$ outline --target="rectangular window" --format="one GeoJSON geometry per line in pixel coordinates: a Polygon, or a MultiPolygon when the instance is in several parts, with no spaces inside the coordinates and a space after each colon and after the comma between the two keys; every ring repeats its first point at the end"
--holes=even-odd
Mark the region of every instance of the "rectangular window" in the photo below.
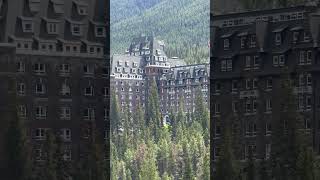
{"type": "Polygon", "coordinates": [[[251,102],[252,101],[248,100],[246,102],[246,112],[251,112],[251,102]]]}
{"type": "Polygon", "coordinates": [[[62,129],[61,130],[61,137],[63,140],[64,141],[69,141],[67,142],[71,141],[71,130],[66,128],[62,129]]]}
{"type": "Polygon", "coordinates": [[[47,33],[50,34],[58,34],[58,23],[47,23],[47,33]]]}
{"type": "Polygon", "coordinates": [[[94,74],[94,70],[93,66],[87,64],[83,66],[83,70],[85,75],[93,75],[94,74]]]}
{"type": "Polygon", "coordinates": [[[307,96],[306,97],[306,108],[307,110],[311,110],[312,103],[311,96],[309,95],[307,96]]]}
{"type": "Polygon", "coordinates": [[[266,150],[265,155],[265,159],[268,160],[270,158],[271,154],[271,144],[266,144],[265,148],[266,148],[265,152],[266,150]]]}
{"type": "Polygon", "coordinates": [[[60,67],[60,72],[64,74],[69,73],[70,73],[70,65],[68,64],[61,64],[60,67]]]}
{"type": "Polygon", "coordinates": [[[27,33],[31,33],[34,31],[33,27],[34,29],[33,24],[33,23],[34,22],[30,21],[23,20],[22,24],[23,28],[23,32],[27,33]]]}
{"type": "Polygon", "coordinates": [[[42,106],[38,106],[37,108],[36,106],[36,118],[39,119],[46,119],[47,115],[47,107],[42,106]]]}
{"type": "Polygon", "coordinates": [[[279,58],[279,66],[284,66],[285,64],[285,56],[284,55],[280,55],[279,58]]]}
{"type": "Polygon", "coordinates": [[[282,41],[282,38],[281,33],[276,33],[275,36],[275,41],[276,45],[281,45],[282,41]]]}
{"type": "Polygon", "coordinates": [[[46,70],[45,65],[46,64],[39,63],[35,63],[34,68],[35,73],[41,74],[45,73],[45,68],[46,70]]]}
{"type": "Polygon", "coordinates": [[[256,35],[252,35],[250,41],[250,47],[252,48],[256,47],[256,35]]]}
{"type": "Polygon", "coordinates": [[[266,86],[268,90],[272,89],[272,83],[273,85],[272,79],[267,79],[266,85],[267,84],[266,86]]]}
{"type": "Polygon", "coordinates": [[[100,26],[96,27],[95,31],[96,30],[95,34],[96,32],[96,37],[105,37],[106,35],[105,28],[103,27],[98,27],[100,26]]]}
{"type": "Polygon", "coordinates": [[[234,80],[233,82],[232,80],[232,92],[236,92],[238,89],[238,81],[234,80]]]}
{"type": "Polygon", "coordinates": [[[25,63],[21,61],[17,62],[17,72],[25,72],[25,63]]]}
{"type": "Polygon", "coordinates": [[[279,57],[277,56],[273,56],[273,66],[277,67],[279,64],[279,57]]]}
{"type": "Polygon", "coordinates": [[[245,48],[246,41],[246,37],[242,36],[244,37],[241,37],[240,41],[241,39],[241,48],[245,48]]]}
{"type": "Polygon", "coordinates": [[[304,32],[304,41],[306,42],[310,41],[310,37],[307,32],[304,32]]]}
{"type": "Polygon", "coordinates": [[[27,116],[27,110],[25,105],[20,105],[18,110],[19,112],[18,113],[19,117],[24,118],[27,116]]]}
{"type": "Polygon", "coordinates": [[[300,51],[299,62],[300,65],[303,65],[305,62],[305,56],[306,52],[304,51],[300,51]]]}
{"type": "Polygon", "coordinates": [[[46,136],[46,129],[40,128],[39,128],[35,130],[35,139],[38,140],[44,140],[46,136]]]}
{"type": "Polygon", "coordinates": [[[265,132],[266,136],[270,136],[272,132],[272,127],[270,122],[267,122],[266,125],[265,129],[266,127],[266,134],[265,132]]]}
{"type": "Polygon", "coordinates": [[[311,74],[307,74],[307,86],[311,86],[312,84],[312,75],[311,74]]]}
{"type": "Polygon", "coordinates": [[[304,125],[306,130],[310,130],[311,128],[311,122],[309,118],[305,118],[307,119],[304,119],[304,125]]]}
{"type": "Polygon", "coordinates": [[[260,66],[260,60],[259,56],[254,56],[254,67],[257,68],[260,66]]]}
{"type": "Polygon", "coordinates": [[[108,87],[104,87],[103,90],[103,95],[105,98],[108,97],[109,93],[109,88],[108,87]]]}
{"type": "Polygon", "coordinates": [[[253,89],[256,89],[258,86],[258,79],[254,79],[253,82],[253,89]]]}
{"type": "Polygon", "coordinates": [[[82,25],[76,24],[72,24],[71,28],[72,34],[72,35],[77,36],[81,36],[82,35],[81,26],[82,25]]]}
{"type": "Polygon", "coordinates": [[[257,110],[257,105],[258,107],[257,103],[257,100],[253,100],[253,112],[256,112],[257,110]]]}
{"type": "Polygon", "coordinates": [[[93,108],[86,108],[83,113],[84,120],[94,120],[95,118],[95,112],[93,108]]]}
{"type": "Polygon", "coordinates": [[[299,32],[295,31],[294,33],[293,31],[293,42],[297,42],[299,39],[299,32]]]}
{"type": "Polygon", "coordinates": [[[221,104],[217,103],[215,105],[215,112],[216,116],[218,114],[220,114],[220,105],[221,104]]]}
{"type": "Polygon", "coordinates": [[[245,65],[246,69],[251,67],[251,57],[250,56],[246,56],[246,61],[245,65]]]}
{"type": "Polygon", "coordinates": [[[228,50],[229,49],[230,45],[229,39],[224,39],[224,50],[228,50]]]}
{"type": "Polygon", "coordinates": [[[222,60],[221,63],[221,71],[224,72],[226,71],[227,67],[227,61],[226,60],[222,60]]]}
{"type": "Polygon", "coordinates": [[[227,71],[232,71],[232,67],[233,67],[232,63],[232,59],[228,59],[227,62],[227,71]]]}
{"type": "Polygon", "coordinates": [[[86,87],[85,90],[84,95],[87,96],[93,96],[94,95],[94,91],[92,86],[88,86],[90,87],[86,87]]]}
{"type": "Polygon", "coordinates": [[[267,99],[266,102],[266,112],[271,112],[272,110],[272,104],[271,99],[267,99]]]}
{"type": "Polygon", "coordinates": [[[233,101],[232,104],[232,109],[234,113],[238,112],[238,102],[237,101],[233,101]]]}
{"type": "Polygon", "coordinates": [[[21,96],[24,96],[25,94],[25,83],[18,83],[17,86],[17,94],[21,96]]]}
{"type": "Polygon", "coordinates": [[[303,110],[304,108],[304,101],[303,96],[299,96],[298,99],[298,106],[299,110],[303,110]]]}
{"type": "Polygon", "coordinates": [[[37,83],[36,86],[36,94],[45,94],[46,90],[45,85],[41,83],[37,83]]]}
{"type": "Polygon", "coordinates": [[[105,121],[108,120],[109,112],[110,111],[106,108],[104,108],[104,119],[105,121]]]}
{"type": "Polygon", "coordinates": [[[246,89],[251,89],[251,80],[250,79],[246,79],[246,89]]]}
{"type": "Polygon", "coordinates": [[[306,64],[312,64],[312,51],[307,51],[307,60],[306,64]]]}
{"type": "Polygon", "coordinates": [[[65,120],[70,120],[71,116],[71,111],[70,107],[61,107],[60,112],[60,119],[65,120]]]}

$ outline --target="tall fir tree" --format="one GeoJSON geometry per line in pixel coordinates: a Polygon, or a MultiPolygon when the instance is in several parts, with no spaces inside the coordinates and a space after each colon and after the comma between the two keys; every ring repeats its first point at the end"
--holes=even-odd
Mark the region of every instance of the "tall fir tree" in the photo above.
{"type": "MultiPolygon", "coordinates": [[[[6,118],[8,118],[8,127],[5,138],[5,146],[6,161],[7,167],[3,178],[7,178],[7,180],[27,180],[31,179],[32,173],[32,164],[33,166],[31,152],[32,151],[31,144],[28,140],[27,137],[25,123],[18,117],[17,102],[16,95],[10,94],[10,98],[12,104],[8,105],[8,110],[6,118]]],[[[14,94],[17,91],[13,90],[14,94]]]]}
{"type": "Polygon", "coordinates": [[[50,130],[46,132],[46,140],[44,146],[45,162],[45,166],[40,170],[44,173],[43,174],[44,177],[41,178],[48,180],[58,180],[57,167],[57,160],[55,156],[56,151],[57,147],[55,137],[52,131],[51,132],[50,130]]]}
{"type": "Polygon", "coordinates": [[[255,180],[256,178],[256,174],[255,161],[253,153],[253,149],[251,148],[249,149],[249,153],[248,160],[246,169],[247,175],[247,176],[246,180],[255,180]]]}
{"type": "Polygon", "coordinates": [[[157,143],[159,136],[159,131],[158,133],[159,128],[163,125],[162,122],[160,110],[160,104],[158,94],[158,90],[155,78],[154,77],[151,81],[151,85],[148,98],[147,98],[146,117],[147,123],[146,121],[147,126],[151,128],[153,136],[157,143]]]}
{"type": "Polygon", "coordinates": [[[197,89],[197,90],[195,102],[195,106],[194,117],[195,121],[199,122],[204,130],[207,129],[210,131],[210,121],[209,112],[207,107],[205,103],[204,104],[204,100],[202,92],[200,88],[197,89]]]}
{"type": "Polygon", "coordinates": [[[234,158],[234,151],[232,147],[232,139],[231,135],[230,128],[227,124],[224,129],[223,138],[223,140],[219,154],[220,154],[216,164],[216,171],[214,175],[214,179],[223,180],[236,180],[238,177],[239,172],[238,167],[237,161],[234,158]]]}

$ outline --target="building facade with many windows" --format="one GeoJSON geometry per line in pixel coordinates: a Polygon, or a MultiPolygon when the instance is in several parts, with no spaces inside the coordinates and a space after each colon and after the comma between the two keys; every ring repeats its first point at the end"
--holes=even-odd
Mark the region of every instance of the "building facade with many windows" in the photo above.
{"type": "Polygon", "coordinates": [[[160,106],[160,109],[164,119],[167,118],[170,112],[178,111],[179,104],[181,99],[185,105],[183,110],[186,112],[192,112],[194,109],[194,100],[195,95],[198,91],[203,93],[204,97],[204,101],[208,102],[208,76],[209,68],[208,64],[186,65],[184,61],[176,57],[168,58],[165,53],[165,46],[163,41],[158,40],[152,36],[140,36],[132,40],[129,48],[124,55],[115,55],[112,57],[111,84],[118,98],[123,111],[128,106],[133,113],[137,106],[145,107],[147,102],[152,80],[155,80],[158,90],[160,106]],[[185,93],[189,94],[186,98],[185,93]]]}
{"type": "Polygon", "coordinates": [[[16,86],[17,105],[19,118],[23,120],[27,126],[28,134],[33,145],[33,155],[35,160],[40,163],[44,161],[43,150],[43,143],[46,138],[46,131],[50,130],[60,135],[64,142],[65,153],[64,157],[66,161],[78,160],[79,156],[86,153],[86,141],[88,141],[93,124],[97,127],[97,131],[101,138],[108,138],[109,88],[109,64],[107,60],[108,48],[106,44],[108,28],[106,24],[107,18],[107,2],[102,0],[35,0],[31,1],[13,0],[0,0],[0,42],[1,56],[0,61],[2,69],[1,73],[5,72],[5,69],[9,69],[13,81],[16,86]],[[7,48],[12,48],[12,55],[3,54],[7,48]]]}
{"type": "Polygon", "coordinates": [[[214,161],[219,157],[219,153],[223,128],[227,123],[235,125],[239,131],[237,143],[241,146],[236,150],[237,159],[247,160],[249,149],[253,148],[255,159],[266,159],[270,158],[274,122],[281,120],[279,115],[282,111],[281,104],[281,76],[285,71],[290,74],[294,87],[293,91],[297,101],[297,111],[301,115],[303,123],[303,131],[308,135],[311,144],[318,154],[320,150],[320,130],[319,111],[320,104],[319,85],[319,33],[320,17],[318,11],[320,6],[310,3],[305,5],[287,8],[253,11],[213,16],[211,27],[212,36],[211,63],[211,81],[211,138],[212,146],[211,153],[214,161]]]}

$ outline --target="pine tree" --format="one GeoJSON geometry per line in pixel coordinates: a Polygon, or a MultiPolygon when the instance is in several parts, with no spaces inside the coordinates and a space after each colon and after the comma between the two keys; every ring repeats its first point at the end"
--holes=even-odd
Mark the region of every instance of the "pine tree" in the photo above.
{"type": "Polygon", "coordinates": [[[208,109],[204,102],[203,101],[203,97],[202,93],[200,89],[198,89],[196,95],[195,104],[195,108],[194,117],[197,122],[201,123],[202,127],[204,130],[206,129],[210,130],[210,119],[208,109]]]}
{"type": "Polygon", "coordinates": [[[56,153],[55,151],[54,157],[56,160],[56,164],[57,180],[64,180],[71,176],[71,170],[70,163],[65,160],[64,157],[64,150],[62,138],[58,136],[55,137],[56,143],[56,153]]]}
{"type": "Polygon", "coordinates": [[[159,133],[158,131],[162,124],[160,109],[159,105],[160,105],[159,101],[157,84],[156,83],[155,79],[152,79],[151,84],[150,92],[149,96],[147,100],[146,115],[147,122],[146,123],[148,127],[152,128],[152,133],[157,143],[159,137],[159,133]]]}
{"type": "Polygon", "coordinates": [[[118,132],[118,131],[122,125],[121,122],[120,107],[119,102],[117,96],[114,91],[111,91],[111,97],[110,114],[110,120],[111,132],[118,132]]]}
{"type": "Polygon", "coordinates": [[[300,153],[298,157],[297,164],[297,169],[296,167],[297,173],[297,180],[314,180],[316,179],[315,158],[313,152],[314,151],[310,148],[304,148],[300,153]]]}
{"type": "Polygon", "coordinates": [[[44,145],[45,161],[45,165],[41,171],[43,172],[43,176],[45,176],[41,178],[48,180],[58,180],[57,167],[57,162],[55,158],[56,146],[55,137],[51,131],[47,131],[46,136],[46,141],[44,145]]]}
{"type": "Polygon", "coordinates": [[[216,165],[216,171],[214,177],[214,179],[223,180],[236,180],[236,179],[238,175],[238,171],[236,162],[234,158],[234,152],[232,148],[232,140],[229,126],[224,127],[223,141],[221,145],[221,149],[219,153],[220,155],[218,159],[218,161],[216,165]]]}
{"type": "Polygon", "coordinates": [[[92,123],[91,126],[91,134],[89,139],[86,145],[87,149],[87,152],[83,158],[79,161],[80,167],[77,173],[79,174],[77,179],[82,180],[106,180],[107,176],[105,170],[106,165],[105,163],[102,148],[103,150],[103,144],[99,138],[99,135],[97,131],[94,123],[92,123]]]}
{"type": "Polygon", "coordinates": [[[270,179],[268,171],[269,169],[267,165],[267,161],[264,159],[260,162],[259,173],[260,180],[268,180],[270,179]]]}
{"type": "MultiPolygon", "coordinates": [[[[3,178],[7,178],[7,180],[28,180],[31,178],[32,170],[31,146],[31,145],[27,138],[25,125],[18,116],[17,109],[17,104],[16,97],[12,95],[12,104],[9,108],[7,119],[8,117],[8,125],[9,123],[8,129],[6,133],[5,145],[6,161],[7,166],[6,173],[3,178]]],[[[17,91],[12,91],[15,92],[17,91]]]]}
{"type": "Polygon", "coordinates": [[[247,180],[255,180],[256,175],[255,174],[255,161],[253,155],[253,151],[251,147],[249,150],[249,152],[248,161],[246,169],[247,173],[247,180]]]}

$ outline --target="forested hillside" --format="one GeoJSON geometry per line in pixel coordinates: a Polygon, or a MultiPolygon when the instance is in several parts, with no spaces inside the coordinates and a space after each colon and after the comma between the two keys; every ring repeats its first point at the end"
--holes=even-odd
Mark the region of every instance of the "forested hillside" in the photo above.
{"type": "Polygon", "coordinates": [[[166,44],[166,52],[168,56],[176,56],[187,59],[185,60],[190,63],[200,62],[209,57],[209,50],[208,46],[209,34],[209,18],[210,4],[209,0],[138,0],[111,0],[111,43],[112,53],[123,53],[130,43],[132,38],[138,36],[142,33],[147,34],[153,34],[158,38],[164,40],[166,44]]]}

